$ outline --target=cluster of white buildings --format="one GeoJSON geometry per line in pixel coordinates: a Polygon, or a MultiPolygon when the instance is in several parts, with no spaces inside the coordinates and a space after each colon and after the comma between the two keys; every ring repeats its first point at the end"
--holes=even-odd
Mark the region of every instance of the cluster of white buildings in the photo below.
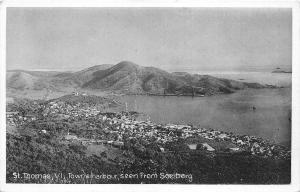
{"type": "Polygon", "coordinates": [[[79,117],[84,118],[96,116],[101,111],[96,107],[87,107],[79,103],[78,103],[75,105],[66,104],[66,103],[61,101],[57,102],[53,102],[55,101],[51,102],[50,102],[43,112],[43,116],[56,116],[60,115],[60,117],[64,118],[68,118],[72,117],[77,118],[79,117]]]}

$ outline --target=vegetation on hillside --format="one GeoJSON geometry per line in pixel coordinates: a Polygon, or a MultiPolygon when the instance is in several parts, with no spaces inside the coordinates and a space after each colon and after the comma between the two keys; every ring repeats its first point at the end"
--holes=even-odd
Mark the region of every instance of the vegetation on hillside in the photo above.
{"type": "Polygon", "coordinates": [[[248,88],[274,88],[274,86],[268,85],[263,85],[256,83],[248,83],[237,81],[213,77],[208,75],[197,75],[186,73],[169,73],[160,69],[152,67],[143,67],[128,61],[124,61],[114,65],[98,65],[76,72],[37,72],[16,70],[7,72],[7,88],[15,90],[47,90],[64,91],[66,88],[95,90],[116,91],[120,93],[133,94],[164,94],[197,96],[233,93],[237,90],[248,88]]]}

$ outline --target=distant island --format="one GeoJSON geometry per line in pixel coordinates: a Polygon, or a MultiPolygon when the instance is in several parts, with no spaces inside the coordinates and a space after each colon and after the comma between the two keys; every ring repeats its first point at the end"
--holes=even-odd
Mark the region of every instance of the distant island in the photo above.
{"type": "Polygon", "coordinates": [[[285,70],[278,67],[276,69],[271,72],[274,73],[292,73],[292,71],[290,70],[285,70]]]}
{"type": "Polygon", "coordinates": [[[272,71],[272,73],[292,73],[292,71],[288,71],[280,70],[274,70],[276,71],[272,71]]]}

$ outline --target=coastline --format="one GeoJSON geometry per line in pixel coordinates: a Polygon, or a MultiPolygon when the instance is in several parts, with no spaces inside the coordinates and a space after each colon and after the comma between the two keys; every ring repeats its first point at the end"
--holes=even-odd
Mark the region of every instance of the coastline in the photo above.
{"type": "MultiPolygon", "coordinates": [[[[58,151],[69,151],[63,148],[69,148],[74,151],[69,158],[74,158],[79,155],[85,158],[112,163],[109,174],[122,174],[117,169],[121,169],[125,172],[131,170],[135,175],[136,171],[155,174],[155,172],[148,172],[146,167],[161,166],[167,166],[173,162],[167,160],[167,165],[162,164],[159,160],[161,158],[176,158],[189,157],[185,161],[190,161],[195,156],[200,158],[206,163],[210,163],[216,159],[221,159],[228,163],[237,158],[244,163],[251,162],[251,167],[257,167],[258,171],[265,168],[258,166],[257,161],[263,162],[265,161],[273,164],[280,163],[278,168],[283,169],[281,162],[285,164],[289,162],[291,157],[290,150],[277,144],[273,144],[268,141],[258,137],[243,135],[238,135],[221,131],[210,130],[189,125],[167,124],[157,124],[150,121],[136,121],[137,112],[116,112],[104,113],[100,111],[92,106],[83,107],[74,103],[74,105],[66,104],[61,101],[52,101],[45,106],[45,113],[42,113],[44,117],[31,116],[26,115],[22,117],[19,115],[11,113],[8,119],[8,125],[14,122],[21,123],[17,127],[18,134],[7,133],[8,154],[10,159],[15,159],[14,154],[17,148],[16,143],[26,146],[32,146],[34,150],[30,152],[22,151],[30,149],[24,148],[19,150],[18,160],[8,161],[8,170],[14,170],[19,165],[12,162],[18,162],[23,164],[30,157],[36,157],[29,154],[41,153],[35,150],[41,148],[62,148],[58,151]],[[85,121],[88,126],[79,130],[71,125],[78,122],[85,121]],[[112,155],[117,152],[118,158],[110,159],[112,155]],[[52,126],[44,129],[50,119],[52,126]],[[103,147],[107,151],[101,152],[96,152],[103,147]],[[64,122],[68,122],[72,124],[60,125],[64,122]],[[94,136],[90,135],[87,131],[92,131],[94,136]],[[155,163],[148,164],[149,160],[155,163]],[[39,118],[46,119],[42,122],[39,118]]],[[[139,179],[133,181],[127,180],[105,181],[109,183],[126,183],[130,182],[137,183],[144,181],[151,183],[167,183],[172,181],[150,180],[139,179]]],[[[191,171],[194,179],[192,183],[204,183],[212,181],[201,180],[203,173],[195,171],[191,171]]],[[[10,176],[14,173],[8,171],[7,174],[8,181],[14,183],[35,181],[32,179],[14,179],[10,176]]],[[[29,168],[23,168],[19,169],[26,173],[31,174],[44,173],[42,172],[34,172],[29,168]]],[[[63,181],[57,180],[41,180],[40,183],[58,183],[63,181]]],[[[280,182],[286,182],[288,169],[282,172],[283,176],[280,182]]],[[[46,173],[51,173],[57,171],[55,167],[48,167],[46,173]]],[[[82,183],[82,180],[77,180],[73,178],[66,181],[74,183],[82,183]]],[[[240,180],[234,182],[246,183],[251,182],[246,179],[240,180]]],[[[69,167],[71,173],[78,174],[75,168],[69,167]]],[[[175,180],[171,183],[186,183],[187,181],[175,180]]],[[[237,168],[232,167],[229,164],[225,166],[232,171],[237,168]]],[[[86,161],[87,165],[83,165],[90,167],[92,162],[86,161]]],[[[226,178],[221,178],[220,183],[226,182],[226,178]]],[[[47,152],[53,155],[57,156],[56,152],[47,152]]],[[[33,105],[39,105],[44,105],[32,102],[33,105]]],[[[263,181],[252,181],[256,183],[265,182],[263,181]]],[[[39,159],[31,159],[32,163],[39,159]]],[[[210,171],[217,171],[212,167],[210,171]]],[[[77,161],[85,164],[85,161],[77,161]]],[[[178,165],[172,165],[175,169],[178,165]]],[[[259,174],[252,170],[253,174],[259,174]]],[[[171,171],[168,167],[167,172],[171,171]]],[[[66,157],[60,157],[59,160],[66,157]]],[[[211,179],[216,176],[210,176],[211,179]]],[[[92,182],[101,182],[97,180],[92,182]]],[[[76,162],[72,160],[72,164],[76,162]]]]}

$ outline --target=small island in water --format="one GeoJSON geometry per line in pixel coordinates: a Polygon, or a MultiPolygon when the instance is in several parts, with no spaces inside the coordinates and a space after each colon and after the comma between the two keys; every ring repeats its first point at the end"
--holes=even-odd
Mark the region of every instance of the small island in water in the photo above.
{"type": "Polygon", "coordinates": [[[292,70],[284,69],[282,69],[278,67],[276,69],[271,72],[274,73],[292,73],[292,70]]]}

